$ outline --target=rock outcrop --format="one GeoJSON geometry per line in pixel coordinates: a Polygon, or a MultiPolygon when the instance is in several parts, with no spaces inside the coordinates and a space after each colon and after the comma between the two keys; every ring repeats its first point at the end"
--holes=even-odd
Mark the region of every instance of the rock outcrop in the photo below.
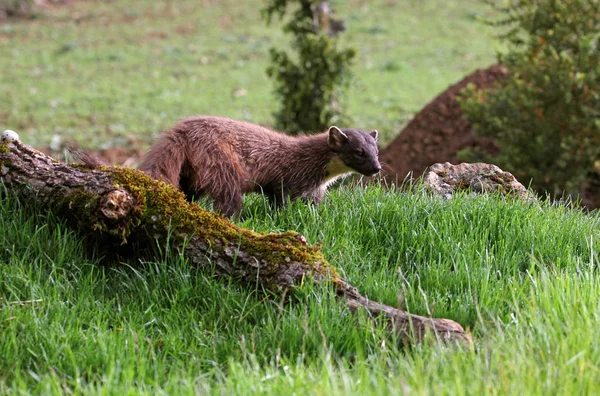
{"type": "Polygon", "coordinates": [[[423,179],[423,183],[429,192],[449,199],[456,192],[467,191],[475,194],[484,193],[499,193],[506,196],[521,198],[529,201],[536,200],[535,195],[522,184],[510,173],[504,171],[497,166],[492,164],[480,163],[462,163],[455,166],[447,162],[442,164],[438,163],[431,166],[423,179]]]}

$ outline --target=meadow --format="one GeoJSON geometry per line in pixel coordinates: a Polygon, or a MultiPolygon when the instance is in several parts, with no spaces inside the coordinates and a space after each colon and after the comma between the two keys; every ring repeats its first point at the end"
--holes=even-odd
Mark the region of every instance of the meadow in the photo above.
{"type": "Polygon", "coordinates": [[[447,202],[420,192],[402,193],[373,186],[364,190],[343,187],[333,191],[319,208],[296,204],[272,213],[259,195],[246,197],[242,226],[270,233],[293,229],[305,235],[310,243],[323,242],[323,253],[341,274],[370,298],[420,314],[454,319],[473,332],[474,346],[466,349],[429,345],[405,346],[389,335],[381,323],[350,314],[327,287],[301,286],[287,304],[263,291],[213,279],[210,273],[199,272],[176,252],[161,245],[154,260],[127,259],[102,265],[85,253],[81,237],[50,214],[38,211],[33,204],[12,199],[0,200],[0,297],[0,393],[181,394],[394,394],[405,393],[466,394],[497,393],[505,394],[590,393],[599,386],[598,366],[600,352],[595,334],[600,324],[598,262],[599,217],[547,202],[539,205],[493,197],[459,196],[447,202]]]}
{"type": "MultiPolygon", "coordinates": [[[[193,1],[189,0],[167,1],[136,0],[103,2],[77,1],[68,6],[49,8],[35,20],[4,22],[0,27],[0,57],[2,64],[0,83],[0,127],[17,130],[30,145],[61,147],[61,143],[72,142],[87,148],[106,148],[116,146],[139,146],[145,149],[161,131],[169,127],[182,117],[197,114],[220,115],[270,125],[277,106],[272,94],[272,84],[265,71],[269,61],[269,47],[286,48],[290,45],[277,20],[268,28],[261,16],[262,1],[193,1]]],[[[497,44],[483,25],[477,21],[477,16],[488,16],[489,9],[477,0],[445,1],[332,1],[348,28],[339,44],[353,46],[358,50],[352,86],[347,95],[347,112],[354,120],[352,126],[367,130],[379,129],[383,143],[399,133],[406,120],[446,87],[477,68],[487,67],[494,62],[494,49],[497,44]]]]}
{"type": "MultiPolygon", "coordinates": [[[[155,259],[124,258],[108,263],[86,249],[82,236],[51,214],[2,192],[0,202],[0,394],[482,394],[590,394],[600,387],[600,352],[596,332],[600,325],[600,279],[598,275],[600,227],[599,212],[587,213],[560,202],[530,203],[493,196],[459,195],[448,201],[434,198],[420,190],[405,192],[374,185],[361,189],[345,185],[332,190],[320,207],[295,204],[272,212],[260,195],[247,195],[239,225],[263,232],[299,231],[312,244],[323,243],[323,253],[340,274],[370,298],[422,315],[454,319],[470,330],[475,343],[468,349],[431,344],[406,346],[388,335],[383,325],[362,315],[352,315],[327,287],[303,284],[286,303],[266,292],[218,280],[198,270],[170,246],[157,246],[155,259]]],[[[269,125],[276,105],[265,73],[270,45],[285,46],[287,42],[277,25],[266,27],[260,17],[259,1],[137,1],[123,2],[80,1],[46,10],[34,20],[11,20],[0,25],[0,127],[17,130],[24,142],[37,148],[73,142],[88,148],[147,147],[159,132],[180,117],[192,114],[219,114],[269,125]]],[[[357,126],[367,129],[376,125],[387,141],[396,135],[408,118],[447,86],[473,70],[493,63],[495,42],[476,18],[488,9],[478,1],[377,1],[332,2],[350,27],[343,40],[359,49],[354,82],[348,94],[348,108],[357,126]]]]}

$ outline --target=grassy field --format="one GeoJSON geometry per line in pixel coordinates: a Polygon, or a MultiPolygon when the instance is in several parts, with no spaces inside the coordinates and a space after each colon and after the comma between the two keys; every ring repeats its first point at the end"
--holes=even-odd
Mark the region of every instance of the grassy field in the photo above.
{"type": "Polygon", "coordinates": [[[446,202],[418,193],[399,193],[374,187],[364,190],[337,189],[317,209],[297,204],[276,213],[268,212],[260,196],[248,196],[241,225],[262,231],[299,230],[312,243],[323,242],[324,255],[348,279],[371,298],[421,314],[455,319],[472,331],[476,343],[471,350],[430,346],[404,348],[366,317],[352,317],[327,288],[301,287],[287,306],[260,290],[251,290],[211,278],[209,274],[201,273],[175,252],[164,251],[153,261],[128,260],[103,266],[84,254],[81,238],[50,215],[9,199],[0,201],[0,357],[0,392],[131,394],[181,393],[390,394],[413,392],[439,394],[479,394],[483,392],[507,394],[588,394],[600,385],[597,330],[600,325],[600,284],[598,276],[600,217],[556,205],[533,205],[487,197],[462,197],[446,202]]]}
{"type": "MultiPolygon", "coordinates": [[[[287,48],[290,40],[282,34],[279,21],[268,28],[260,15],[261,1],[209,0],[186,0],[170,1],[136,0],[103,2],[77,1],[70,5],[46,9],[39,19],[4,22],[0,27],[0,57],[2,64],[0,78],[0,128],[10,128],[22,133],[23,139],[34,146],[60,145],[69,140],[88,148],[103,148],[128,145],[145,148],[158,134],[183,116],[198,114],[222,115],[272,125],[272,113],[278,107],[272,95],[272,85],[265,73],[269,47],[287,48]]],[[[343,45],[351,45],[358,50],[354,81],[347,98],[348,112],[354,119],[354,125],[364,129],[379,129],[384,141],[396,135],[409,117],[449,85],[477,68],[485,67],[494,62],[494,42],[475,16],[488,14],[489,9],[478,0],[432,1],[332,1],[349,28],[343,37],[343,45]]]]}
{"type": "MultiPolygon", "coordinates": [[[[297,230],[312,244],[323,242],[323,253],[341,274],[370,298],[420,314],[453,319],[471,330],[475,343],[470,350],[429,345],[404,347],[366,317],[352,316],[327,288],[303,285],[286,306],[267,293],[213,279],[164,246],[153,261],[129,259],[105,264],[86,253],[81,236],[31,202],[0,198],[0,394],[363,394],[590,394],[600,387],[600,348],[596,338],[600,322],[600,280],[598,276],[600,215],[547,203],[538,206],[491,197],[462,197],[442,202],[419,192],[403,193],[372,186],[367,189],[338,188],[317,208],[296,204],[277,212],[268,211],[261,196],[247,196],[240,225],[263,232],[297,230]]],[[[5,20],[0,26],[0,128],[16,129],[24,142],[38,148],[73,142],[88,148],[145,148],[158,134],[182,116],[194,114],[224,115],[270,125],[276,107],[265,71],[270,46],[286,47],[287,41],[277,25],[266,27],[260,16],[260,1],[81,1],[47,9],[36,20],[5,20]]],[[[348,95],[348,108],[357,127],[379,129],[385,141],[395,136],[408,118],[447,86],[473,70],[493,63],[495,44],[475,18],[489,12],[478,0],[332,1],[350,28],[342,40],[358,49],[355,80],[348,95]]]]}

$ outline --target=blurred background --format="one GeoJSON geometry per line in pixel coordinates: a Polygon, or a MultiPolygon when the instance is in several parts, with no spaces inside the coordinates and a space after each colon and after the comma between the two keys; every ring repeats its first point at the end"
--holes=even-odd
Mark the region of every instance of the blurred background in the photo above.
{"type": "Polygon", "coordinates": [[[388,181],[399,183],[408,175],[418,176],[435,162],[492,162],[544,195],[580,200],[591,209],[600,204],[600,0],[572,0],[564,3],[551,0],[349,0],[161,0],[0,0],[0,128],[18,131],[26,143],[60,158],[69,144],[97,152],[112,163],[134,166],[156,137],[182,117],[193,115],[216,115],[245,120],[292,133],[321,131],[330,125],[380,131],[381,156],[388,181]]]}
{"type": "MultiPolygon", "coordinates": [[[[24,141],[36,147],[60,152],[68,141],[89,149],[110,150],[105,154],[114,163],[135,162],[136,158],[158,135],[182,117],[199,114],[221,115],[271,126],[279,103],[273,94],[273,81],[266,75],[271,47],[285,49],[290,47],[290,37],[282,32],[283,21],[274,18],[269,27],[260,13],[267,3],[262,0],[187,0],[167,1],[145,0],[113,1],[58,0],[41,2],[0,0],[6,4],[0,27],[0,126],[18,131],[24,141]]],[[[356,49],[351,85],[344,95],[350,126],[380,130],[382,145],[398,134],[413,114],[448,86],[474,70],[493,63],[497,43],[477,17],[494,12],[479,0],[444,1],[409,1],[378,0],[374,1],[329,1],[336,17],[344,21],[346,29],[339,37],[340,45],[356,49]]]]}

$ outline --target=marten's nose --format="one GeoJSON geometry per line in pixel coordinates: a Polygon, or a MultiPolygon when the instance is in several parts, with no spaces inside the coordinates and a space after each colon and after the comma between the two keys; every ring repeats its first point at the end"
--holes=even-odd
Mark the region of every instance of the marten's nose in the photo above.
{"type": "Polygon", "coordinates": [[[377,164],[373,164],[372,169],[367,175],[370,176],[372,176],[378,173],[382,169],[380,164],[378,162],[377,164]]]}

